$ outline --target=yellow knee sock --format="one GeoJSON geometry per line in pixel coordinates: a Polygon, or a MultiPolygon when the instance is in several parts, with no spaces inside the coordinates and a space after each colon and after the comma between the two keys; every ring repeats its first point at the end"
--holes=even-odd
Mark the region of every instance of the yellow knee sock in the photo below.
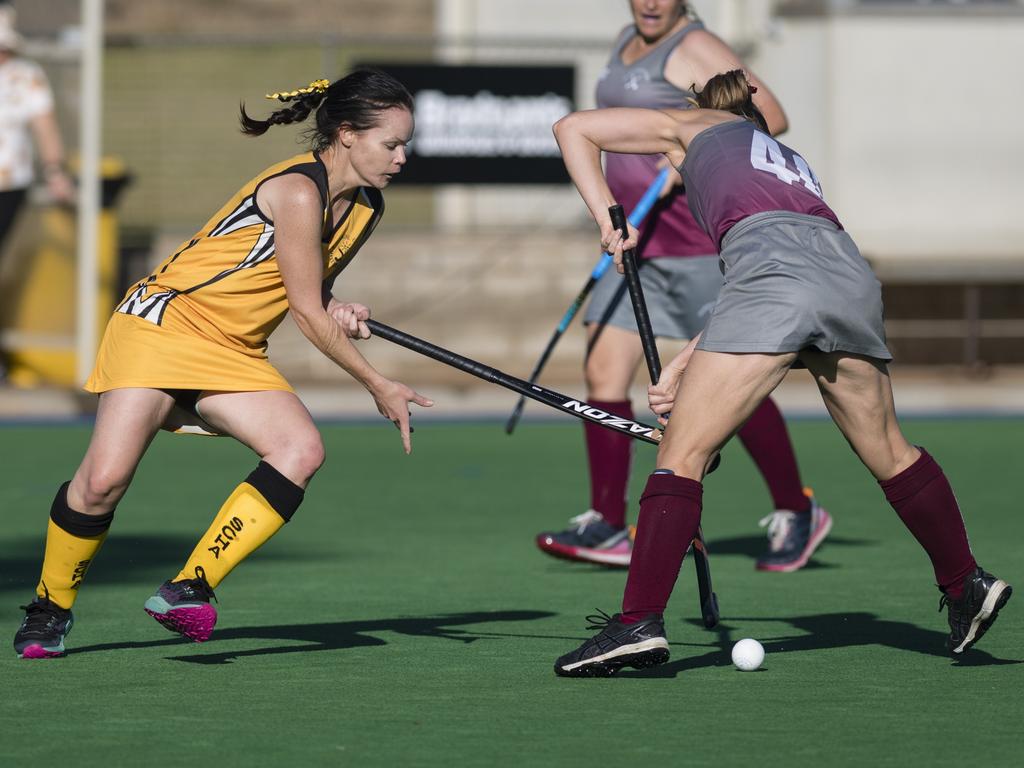
{"type": "Polygon", "coordinates": [[[196,578],[198,568],[212,587],[216,587],[238,564],[272,537],[291,517],[303,498],[303,489],[293,483],[268,464],[261,462],[257,469],[237,487],[221,508],[211,526],[202,537],[183,568],[173,581],[196,578]]]}
{"type": "Polygon", "coordinates": [[[102,515],[87,515],[68,508],[66,496],[69,483],[65,483],[59,490],[52,507],[48,525],[42,573],[36,592],[39,597],[48,599],[65,609],[70,609],[87,570],[106,537],[113,515],[113,511],[102,515]]]}

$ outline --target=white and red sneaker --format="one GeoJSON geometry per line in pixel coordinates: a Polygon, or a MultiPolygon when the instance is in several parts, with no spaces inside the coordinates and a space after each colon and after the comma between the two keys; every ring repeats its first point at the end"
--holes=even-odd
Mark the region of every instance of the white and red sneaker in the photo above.
{"type": "Polygon", "coordinates": [[[800,513],[789,510],[776,510],[758,523],[762,527],[767,527],[769,550],[757,559],[756,569],[761,571],[792,572],[804,567],[831,530],[832,520],[827,511],[817,503],[813,496],[809,496],[811,504],[810,512],[800,513]]]}
{"type": "Polygon", "coordinates": [[[628,567],[633,547],[633,530],[629,527],[617,528],[606,521],[600,513],[592,509],[569,520],[570,527],[560,532],[543,532],[536,537],[537,546],[545,553],[558,558],[584,562],[589,562],[612,567],[628,567]]]}

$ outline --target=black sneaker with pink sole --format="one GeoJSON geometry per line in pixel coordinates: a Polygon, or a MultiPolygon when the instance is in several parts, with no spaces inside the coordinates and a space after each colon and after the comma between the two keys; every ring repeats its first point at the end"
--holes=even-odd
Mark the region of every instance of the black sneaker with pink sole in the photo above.
{"type": "Polygon", "coordinates": [[[760,521],[761,527],[767,527],[769,543],[769,550],[757,559],[756,570],[780,572],[792,572],[804,567],[827,536],[832,526],[832,519],[826,510],[810,496],[810,510],[806,512],[798,512],[787,510],[777,510],[760,521]]]}

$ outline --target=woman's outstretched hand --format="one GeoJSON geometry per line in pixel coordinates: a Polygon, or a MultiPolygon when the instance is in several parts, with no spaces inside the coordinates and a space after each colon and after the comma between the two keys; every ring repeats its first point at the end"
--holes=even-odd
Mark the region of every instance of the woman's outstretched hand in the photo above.
{"type": "Polygon", "coordinates": [[[672,410],[681,380],[689,361],[700,338],[699,333],[664,367],[657,383],[648,387],[649,408],[658,416],[658,422],[663,426],[667,425],[668,419],[664,416],[672,410]]]}
{"type": "Polygon", "coordinates": [[[411,415],[408,404],[413,403],[423,407],[429,407],[434,404],[432,400],[421,395],[402,383],[394,380],[385,379],[383,383],[376,386],[370,390],[380,413],[386,418],[394,423],[400,432],[404,450],[407,455],[411,452],[411,434],[413,430],[410,423],[411,415]]]}

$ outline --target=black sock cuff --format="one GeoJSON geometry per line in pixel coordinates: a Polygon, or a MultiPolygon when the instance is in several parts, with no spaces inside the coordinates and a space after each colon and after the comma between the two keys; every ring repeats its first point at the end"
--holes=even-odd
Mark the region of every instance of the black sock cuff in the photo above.
{"type": "Polygon", "coordinates": [[[114,515],[114,510],[100,515],[89,515],[74,510],[69,507],[67,500],[67,493],[70,481],[63,484],[58,491],[51,506],[50,519],[63,530],[75,536],[82,537],[93,537],[101,535],[109,529],[114,515]]]}
{"type": "Polygon", "coordinates": [[[255,470],[249,474],[245,481],[256,489],[287,524],[292,517],[304,498],[304,489],[295,484],[268,463],[261,461],[255,470]]]}

